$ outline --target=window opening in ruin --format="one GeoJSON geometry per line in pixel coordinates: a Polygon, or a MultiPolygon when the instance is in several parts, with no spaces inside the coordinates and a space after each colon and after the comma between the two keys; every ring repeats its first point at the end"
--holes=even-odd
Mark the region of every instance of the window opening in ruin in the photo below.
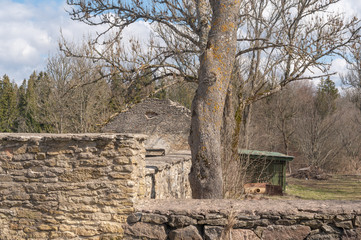
{"type": "Polygon", "coordinates": [[[147,119],[151,119],[159,115],[158,113],[151,111],[147,111],[145,114],[145,115],[147,119]]]}

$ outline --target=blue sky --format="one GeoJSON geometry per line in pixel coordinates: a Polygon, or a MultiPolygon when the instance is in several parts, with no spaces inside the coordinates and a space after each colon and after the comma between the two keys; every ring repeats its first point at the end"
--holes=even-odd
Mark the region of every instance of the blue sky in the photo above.
{"type": "Polygon", "coordinates": [[[80,25],[70,21],[69,18],[64,10],[65,2],[60,0],[56,1],[52,1],[38,0],[34,1],[26,0],[22,1],[0,0],[0,75],[6,74],[18,83],[29,76],[33,70],[39,71],[44,70],[48,54],[56,51],[60,30],[62,28],[67,31],[76,32],[77,28],[81,28],[80,25]]]}
{"type": "MultiPolygon", "coordinates": [[[[23,79],[27,79],[34,70],[39,71],[45,70],[47,60],[48,56],[53,54],[57,51],[60,34],[60,28],[68,41],[75,41],[79,40],[84,36],[97,30],[80,23],[72,21],[64,9],[67,8],[66,0],[0,0],[0,76],[6,74],[19,85],[23,79]]],[[[349,14],[356,14],[361,16],[361,0],[342,0],[334,9],[341,9],[349,14]]],[[[131,28],[126,35],[131,35],[131,33],[140,38],[149,30],[149,26],[139,22],[131,28]]],[[[334,71],[344,71],[345,67],[345,62],[341,60],[336,60],[332,69],[334,71]]]]}
{"type": "MultiPolygon", "coordinates": [[[[95,33],[98,29],[71,20],[65,9],[69,7],[66,4],[66,0],[0,0],[0,76],[6,74],[19,85],[25,79],[27,79],[34,70],[39,72],[45,70],[48,56],[55,54],[58,49],[58,41],[60,37],[60,29],[68,41],[73,42],[78,41],[89,34],[95,33]]],[[[134,24],[132,31],[126,30],[125,34],[138,37],[145,33],[149,30],[149,26],[143,22],[134,24]]]]}

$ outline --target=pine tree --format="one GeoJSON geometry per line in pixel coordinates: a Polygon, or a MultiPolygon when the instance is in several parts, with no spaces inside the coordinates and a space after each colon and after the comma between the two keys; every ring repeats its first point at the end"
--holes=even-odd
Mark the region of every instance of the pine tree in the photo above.
{"type": "Polygon", "coordinates": [[[37,101],[36,86],[37,75],[34,71],[29,78],[28,82],[27,83],[27,87],[25,97],[26,100],[25,115],[27,130],[25,131],[30,132],[41,132],[40,124],[39,124],[37,120],[39,108],[38,107],[37,101]]]}
{"type": "Polygon", "coordinates": [[[51,124],[49,115],[52,107],[49,98],[51,94],[52,83],[49,78],[48,75],[44,72],[40,72],[36,80],[35,85],[35,91],[37,99],[37,105],[38,107],[36,119],[39,125],[39,131],[42,132],[51,132],[53,131],[52,122],[51,124]]]}
{"type": "Polygon", "coordinates": [[[17,104],[16,100],[17,88],[16,84],[10,82],[9,76],[5,75],[4,75],[2,79],[0,81],[0,132],[11,132],[15,131],[16,126],[15,124],[18,112],[17,109],[17,104]]]}
{"type": "Polygon", "coordinates": [[[17,130],[17,132],[27,132],[28,129],[26,121],[26,106],[27,104],[26,97],[27,81],[24,79],[21,85],[18,90],[17,99],[17,106],[19,114],[16,120],[17,130]]]}
{"type": "Polygon", "coordinates": [[[336,87],[334,82],[328,77],[326,80],[322,79],[321,78],[321,82],[318,85],[316,99],[316,103],[315,101],[317,111],[318,113],[321,117],[323,119],[328,115],[333,113],[336,109],[336,100],[339,96],[339,93],[337,88],[336,87]]]}

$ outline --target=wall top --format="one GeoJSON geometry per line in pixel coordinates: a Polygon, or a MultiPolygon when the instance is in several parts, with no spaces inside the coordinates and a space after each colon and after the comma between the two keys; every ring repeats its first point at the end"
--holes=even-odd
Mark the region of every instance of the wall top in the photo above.
{"type": "Polygon", "coordinates": [[[352,201],[330,200],[321,201],[311,200],[240,200],[218,199],[206,200],[188,199],[167,199],[163,200],[159,199],[145,200],[138,203],[136,207],[135,206],[136,211],[153,213],[154,212],[162,214],[171,212],[176,214],[189,213],[213,213],[215,212],[228,214],[230,210],[236,213],[244,213],[260,215],[264,214],[291,215],[297,214],[300,212],[306,212],[316,214],[344,214],[348,213],[357,214],[361,214],[361,201],[352,201]]]}
{"type": "Polygon", "coordinates": [[[21,141],[19,142],[28,141],[46,141],[44,140],[67,141],[71,140],[78,141],[82,141],[105,140],[109,141],[113,140],[119,140],[134,139],[143,142],[148,136],[141,134],[114,133],[110,134],[106,133],[96,133],[74,134],[60,134],[38,133],[0,133],[0,141],[21,141]]]}

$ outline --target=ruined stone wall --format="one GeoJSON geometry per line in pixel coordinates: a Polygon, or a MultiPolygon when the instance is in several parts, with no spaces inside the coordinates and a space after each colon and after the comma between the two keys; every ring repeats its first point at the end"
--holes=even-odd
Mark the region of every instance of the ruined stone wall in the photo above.
{"type": "Polygon", "coordinates": [[[136,211],[128,217],[124,239],[137,239],[178,240],[182,239],[205,240],[233,239],[242,240],[315,240],[337,240],[341,239],[356,240],[361,239],[361,201],[315,201],[299,200],[291,201],[269,200],[245,200],[241,201],[231,200],[147,200],[136,205],[136,211]]]}
{"type": "Polygon", "coordinates": [[[145,152],[143,144],[145,137],[141,135],[99,134],[65,135],[54,135],[44,134],[40,135],[28,134],[0,134],[0,239],[122,239],[123,233],[122,224],[133,210],[133,206],[137,199],[143,198],[145,190],[144,182],[145,166],[144,156],[145,152]]]}
{"type": "Polygon", "coordinates": [[[191,198],[191,190],[188,176],[191,168],[191,156],[190,151],[177,151],[165,156],[154,157],[150,157],[146,158],[146,173],[145,177],[146,189],[146,193],[145,197],[151,199],[178,199],[191,198]]]}

